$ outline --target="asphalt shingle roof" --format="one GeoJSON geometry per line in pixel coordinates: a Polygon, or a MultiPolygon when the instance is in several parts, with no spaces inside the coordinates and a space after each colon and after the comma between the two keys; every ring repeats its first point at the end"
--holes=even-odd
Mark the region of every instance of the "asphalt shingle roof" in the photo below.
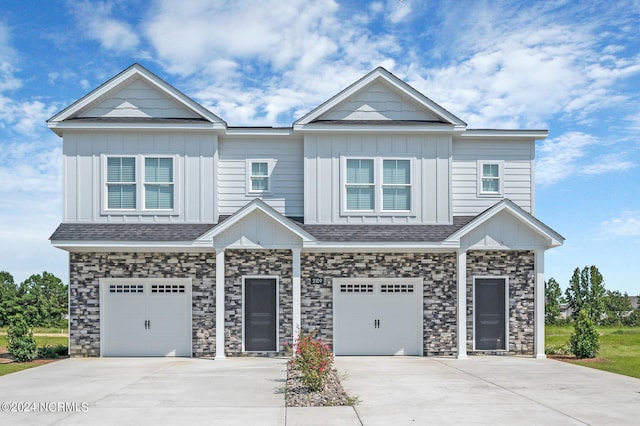
{"type": "MultiPolygon", "coordinates": [[[[53,241],[140,241],[154,242],[169,241],[193,241],[206,232],[213,228],[217,224],[191,224],[133,223],[61,223],[49,239],[53,241]]],[[[453,225],[329,225],[305,225],[295,222],[300,227],[320,241],[337,242],[436,242],[442,241],[472,220],[472,216],[454,217],[453,225]]]]}
{"type": "Polygon", "coordinates": [[[193,241],[216,225],[214,224],[189,224],[133,223],[61,223],[50,237],[51,241],[193,241]]]}
{"type": "Polygon", "coordinates": [[[365,225],[300,225],[303,229],[316,238],[321,241],[344,242],[441,242],[468,223],[475,217],[471,216],[461,216],[459,217],[453,217],[453,225],[373,225],[369,224],[365,225]]]}

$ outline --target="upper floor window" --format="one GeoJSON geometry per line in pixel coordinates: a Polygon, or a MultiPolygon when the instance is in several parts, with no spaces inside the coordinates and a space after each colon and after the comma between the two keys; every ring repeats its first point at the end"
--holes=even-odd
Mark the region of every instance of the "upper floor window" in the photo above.
{"type": "Polygon", "coordinates": [[[136,209],[136,184],[135,157],[109,157],[107,160],[107,207],[110,209],[136,209]]]}
{"type": "Polygon", "coordinates": [[[410,169],[410,160],[383,160],[383,202],[382,209],[393,211],[405,211],[411,209],[411,192],[410,169]]]}
{"type": "Polygon", "coordinates": [[[173,209],[174,205],[173,158],[145,158],[145,181],[144,185],[145,191],[145,209],[173,209]]]}
{"type": "Polygon", "coordinates": [[[412,208],[411,163],[410,159],[366,159],[346,159],[345,164],[346,171],[344,181],[345,195],[345,211],[378,212],[410,212],[412,208]]]}
{"type": "Polygon", "coordinates": [[[269,190],[268,162],[251,162],[250,183],[250,192],[263,192],[269,190]]]}
{"type": "Polygon", "coordinates": [[[271,192],[272,188],[271,174],[272,174],[275,162],[273,159],[248,159],[246,162],[246,189],[247,195],[256,195],[265,194],[271,192]]]}
{"type": "Polygon", "coordinates": [[[143,214],[148,211],[154,215],[163,210],[175,213],[175,185],[174,176],[175,170],[174,157],[157,157],[138,155],[134,156],[108,156],[103,164],[106,164],[106,199],[103,210],[111,212],[119,210],[135,212],[137,214],[143,214]]]}
{"type": "Polygon", "coordinates": [[[478,165],[479,175],[478,177],[479,195],[498,196],[502,194],[502,164],[499,162],[479,162],[478,165]]]}
{"type": "Polygon", "coordinates": [[[374,172],[374,161],[371,159],[347,159],[346,187],[346,200],[347,210],[374,210],[375,202],[374,189],[375,191],[374,172]]]}

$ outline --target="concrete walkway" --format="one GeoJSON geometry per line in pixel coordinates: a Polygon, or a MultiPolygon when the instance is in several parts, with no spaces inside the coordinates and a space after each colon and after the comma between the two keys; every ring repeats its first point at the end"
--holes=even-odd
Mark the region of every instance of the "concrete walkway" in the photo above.
{"type": "Polygon", "coordinates": [[[609,425],[637,424],[640,413],[640,380],[571,365],[557,361],[512,357],[472,357],[466,360],[408,357],[337,357],[335,366],[344,374],[343,384],[350,394],[359,398],[356,407],[284,408],[285,359],[231,358],[223,361],[177,358],[135,358],[69,359],[0,377],[0,424],[131,425],[215,424],[220,425],[363,425],[530,424],[559,425],[576,424],[609,425]]]}

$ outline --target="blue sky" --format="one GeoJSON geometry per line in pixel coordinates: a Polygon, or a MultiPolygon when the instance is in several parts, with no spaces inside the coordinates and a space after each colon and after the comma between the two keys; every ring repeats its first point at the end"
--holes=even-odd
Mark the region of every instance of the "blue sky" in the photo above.
{"type": "Polygon", "coordinates": [[[607,288],[640,294],[636,265],[640,259],[640,95],[640,1],[529,1],[418,1],[414,0],[352,1],[313,0],[211,1],[200,0],[26,1],[0,0],[0,229],[0,269],[12,273],[18,282],[45,269],[68,281],[67,253],[50,247],[48,238],[61,219],[61,140],[46,128],[45,120],[136,61],[140,63],[233,125],[290,126],[293,121],[377,66],[383,66],[468,123],[470,128],[549,128],[549,137],[537,145],[536,216],[566,237],[565,246],[546,252],[546,272],[565,288],[574,268],[594,264],[603,272],[607,288]]]}

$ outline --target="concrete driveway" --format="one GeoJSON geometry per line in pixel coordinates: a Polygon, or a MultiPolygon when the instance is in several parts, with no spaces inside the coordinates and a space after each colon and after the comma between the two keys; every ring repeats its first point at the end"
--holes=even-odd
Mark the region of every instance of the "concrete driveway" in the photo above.
{"type": "Polygon", "coordinates": [[[517,357],[479,356],[463,360],[440,358],[389,357],[366,358],[362,357],[338,357],[335,366],[347,375],[342,384],[350,395],[359,397],[360,402],[355,408],[363,425],[403,425],[414,424],[447,425],[487,424],[496,425],[637,425],[640,421],[640,380],[623,376],[552,360],[517,357]]]}
{"type": "Polygon", "coordinates": [[[0,424],[54,424],[75,425],[96,424],[141,425],[185,424],[254,425],[340,425],[541,424],[550,425],[585,424],[600,425],[637,424],[640,413],[640,380],[548,360],[512,357],[472,357],[467,360],[407,357],[337,357],[336,366],[344,375],[343,384],[350,394],[360,399],[356,407],[284,408],[285,359],[233,358],[222,361],[197,359],[137,358],[70,359],[0,377],[0,424]]]}

